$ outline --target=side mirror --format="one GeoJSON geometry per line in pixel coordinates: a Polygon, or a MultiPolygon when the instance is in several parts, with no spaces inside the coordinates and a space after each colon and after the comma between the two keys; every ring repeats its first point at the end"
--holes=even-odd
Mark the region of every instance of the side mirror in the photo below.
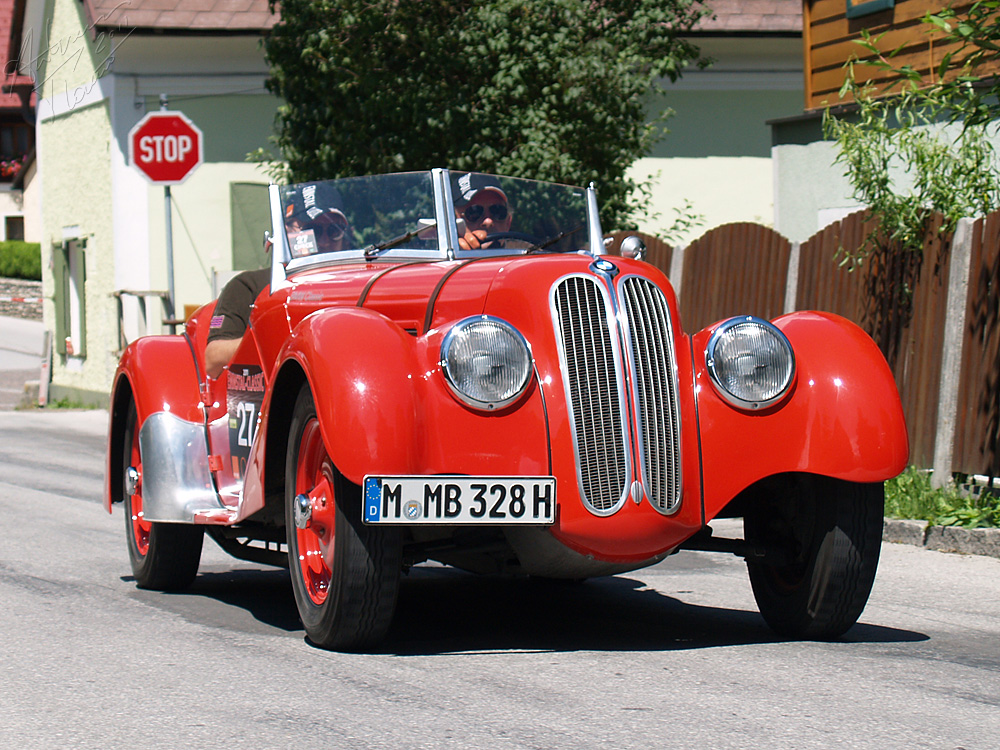
{"type": "Polygon", "coordinates": [[[641,238],[635,235],[624,238],[621,243],[620,250],[621,256],[639,260],[646,260],[647,249],[641,238]]]}

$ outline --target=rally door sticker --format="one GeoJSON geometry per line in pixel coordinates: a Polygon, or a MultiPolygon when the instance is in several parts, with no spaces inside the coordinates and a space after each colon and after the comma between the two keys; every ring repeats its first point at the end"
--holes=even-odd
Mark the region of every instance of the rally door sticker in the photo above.
{"type": "Polygon", "coordinates": [[[265,387],[264,375],[261,367],[252,365],[239,365],[233,364],[228,372],[227,393],[227,401],[229,420],[229,443],[233,476],[243,480],[251,447],[255,438],[259,421],[260,409],[264,399],[265,387]]]}

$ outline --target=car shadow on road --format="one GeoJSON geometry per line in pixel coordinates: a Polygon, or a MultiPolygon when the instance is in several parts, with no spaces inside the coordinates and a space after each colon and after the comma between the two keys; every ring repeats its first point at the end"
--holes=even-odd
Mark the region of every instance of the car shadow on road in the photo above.
{"type": "MultiPolygon", "coordinates": [[[[471,575],[451,568],[418,566],[403,578],[394,620],[386,639],[375,652],[402,656],[505,651],[669,651],[782,642],[755,611],[731,609],[690,604],[650,588],[641,580],[625,575],[573,582],[471,575]]],[[[190,588],[169,594],[136,590],[134,597],[198,623],[235,631],[264,633],[277,631],[305,634],[297,614],[287,570],[249,569],[216,570],[203,568],[190,588]]],[[[861,622],[840,640],[850,643],[916,642],[928,639],[923,634],[861,622]]]]}
{"type": "MultiPolygon", "coordinates": [[[[228,570],[203,567],[189,589],[173,592],[159,592],[134,589],[133,597],[164,610],[173,612],[192,622],[247,632],[267,632],[272,629],[289,632],[304,632],[297,614],[288,571],[274,568],[239,568],[228,570]],[[233,614],[241,610],[249,615],[251,619],[233,614]]],[[[131,576],[123,576],[122,581],[135,581],[131,576]]]]}
{"type": "MultiPolygon", "coordinates": [[[[643,581],[624,575],[571,583],[541,580],[479,577],[446,568],[417,568],[404,580],[393,625],[380,652],[401,655],[518,650],[561,651],[667,651],[780,642],[757,612],[692,605],[647,587],[643,581]]],[[[923,634],[859,623],[842,640],[853,642],[902,642],[927,640],[923,634]]]]}

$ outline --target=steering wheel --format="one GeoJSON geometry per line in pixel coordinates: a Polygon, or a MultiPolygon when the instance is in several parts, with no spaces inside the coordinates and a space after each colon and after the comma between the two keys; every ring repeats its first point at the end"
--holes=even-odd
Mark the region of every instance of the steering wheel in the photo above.
{"type": "Polygon", "coordinates": [[[488,234],[481,242],[482,246],[491,242],[507,240],[517,242],[525,243],[525,249],[539,245],[544,241],[539,238],[526,233],[511,231],[505,231],[488,234]]]}

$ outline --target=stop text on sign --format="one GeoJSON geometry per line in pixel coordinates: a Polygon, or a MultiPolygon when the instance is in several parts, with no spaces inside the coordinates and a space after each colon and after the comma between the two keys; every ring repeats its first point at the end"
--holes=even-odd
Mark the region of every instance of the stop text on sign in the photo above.
{"type": "Polygon", "coordinates": [[[140,138],[139,142],[140,152],[140,159],[145,162],[159,162],[163,161],[172,162],[182,161],[193,151],[193,138],[188,135],[147,135],[140,138]]]}

